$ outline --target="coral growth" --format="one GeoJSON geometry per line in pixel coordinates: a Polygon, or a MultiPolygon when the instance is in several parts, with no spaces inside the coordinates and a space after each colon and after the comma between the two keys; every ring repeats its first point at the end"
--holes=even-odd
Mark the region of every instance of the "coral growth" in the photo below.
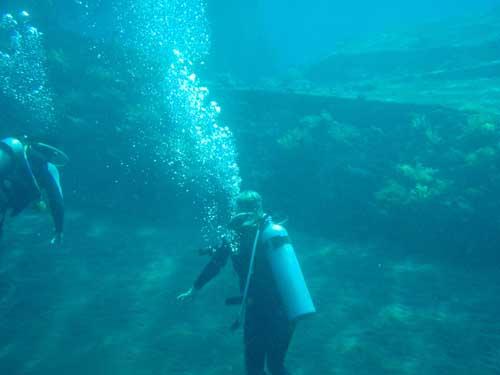
{"type": "Polygon", "coordinates": [[[426,167],[419,163],[413,165],[409,164],[401,164],[397,166],[397,174],[387,180],[382,188],[375,192],[375,197],[378,203],[387,206],[399,206],[416,205],[429,202],[435,198],[440,197],[446,194],[451,183],[450,181],[437,177],[438,170],[430,167],[426,167]]]}
{"type": "Polygon", "coordinates": [[[351,146],[360,135],[360,131],[352,125],[340,122],[334,119],[331,113],[324,111],[317,115],[307,115],[299,119],[299,125],[290,129],[282,136],[278,140],[278,144],[284,148],[291,150],[303,147],[310,147],[321,143],[322,147],[330,145],[338,145],[351,146]]]}

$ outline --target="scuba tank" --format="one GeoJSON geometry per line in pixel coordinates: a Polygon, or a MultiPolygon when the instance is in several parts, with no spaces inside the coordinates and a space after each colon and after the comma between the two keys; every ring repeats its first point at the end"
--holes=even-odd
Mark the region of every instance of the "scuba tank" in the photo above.
{"type": "MultiPolygon", "coordinates": [[[[317,312],[303,276],[301,268],[292,245],[290,243],[287,231],[280,225],[273,223],[269,216],[265,216],[261,222],[257,226],[253,243],[247,276],[242,297],[237,299],[241,306],[238,317],[230,329],[234,330],[237,329],[244,318],[245,308],[247,303],[249,287],[252,280],[256,252],[258,247],[262,247],[270,267],[273,278],[289,321],[295,321],[317,312]]],[[[232,304],[237,298],[232,298],[226,302],[232,304]]]]}
{"type": "Polygon", "coordinates": [[[261,238],[274,279],[288,318],[291,321],[297,320],[316,312],[314,305],[293,247],[290,242],[286,229],[280,225],[276,224],[269,218],[266,222],[261,238]]]}

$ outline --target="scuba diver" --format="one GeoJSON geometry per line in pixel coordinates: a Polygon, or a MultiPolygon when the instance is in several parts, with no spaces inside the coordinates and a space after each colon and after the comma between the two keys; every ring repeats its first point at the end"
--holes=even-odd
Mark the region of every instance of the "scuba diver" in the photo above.
{"type": "Polygon", "coordinates": [[[7,215],[16,216],[31,204],[40,202],[42,196],[46,198],[49,204],[55,228],[55,232],[50,244],[58,245],[62,242],[64,215],[63,195],[57,166],[65,165],[69,158],[61,151],[49,145],[39,142],[20,141],[20,139],[10,137],[0,140],[0,237],[5,219],[7,215]]]}
{"type": "Polygon", "coordinates": [[[238,276],[241,296],[226,299],[226,304],[241,304],[238,317],[231,328],[235,330],[243,323],[245,368],[247,375],[266,375],[265,367],[273,375],[288,375],[284,365],[285,357],[298,319],[316,312],[286,230],[280,225],[273,223],[272,218],[263,212],[261,195],[254,191],[244,191],[236,198],[236,213],[228,224],[235,236],[233,242],[226,235],[218,247],[202,251],[211,255],[211,259],[199,275],[190,289],[176,298],[182,301],[192,298],[201,288],[217,275],[230,258],[238,276]]]}

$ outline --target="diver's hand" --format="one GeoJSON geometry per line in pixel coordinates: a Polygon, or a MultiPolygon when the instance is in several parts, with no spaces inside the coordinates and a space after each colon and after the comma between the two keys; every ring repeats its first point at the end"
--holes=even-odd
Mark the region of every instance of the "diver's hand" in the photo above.
{"type": "Polygon", "coordinates": [[[193,299],[196,293],[196,291],[192,286],[189,290],[177,296],[177,300],[181,302],[187,301],[193,299]]]}
{"type": "Polygon", "coordinates": [[[52,239],[50,243],[53,246],[61,246],[62,244],[63,239],[63,235],[61,232],[57,232],[52,239]]]}

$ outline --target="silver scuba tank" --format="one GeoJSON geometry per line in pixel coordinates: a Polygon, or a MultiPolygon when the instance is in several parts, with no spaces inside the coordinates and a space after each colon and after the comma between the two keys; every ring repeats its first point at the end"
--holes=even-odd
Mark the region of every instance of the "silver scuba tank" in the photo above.
{"type": "Polygon", "coordinates": [[[261,237],[276,285],[286,311],[289,320],[292,321],[300,319],[316,312],[316,310],[306,283],[298,260],[293,247],[289,239],[286,229],[282,226],[274,223],[269,219],[261,235],[261,237]]]}

